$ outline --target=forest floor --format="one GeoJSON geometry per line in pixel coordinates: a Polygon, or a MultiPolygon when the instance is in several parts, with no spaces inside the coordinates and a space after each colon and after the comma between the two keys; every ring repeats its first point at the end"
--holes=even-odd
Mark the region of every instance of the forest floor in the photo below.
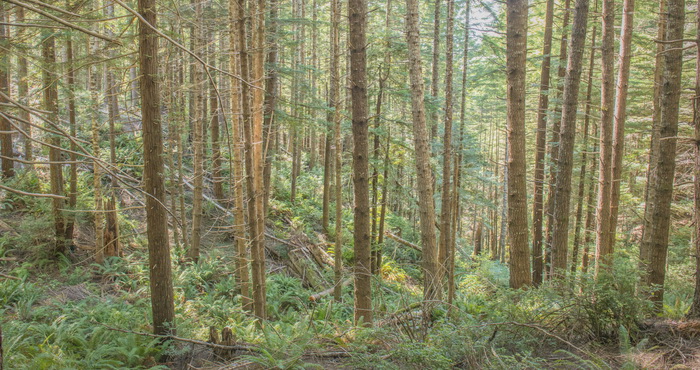
{"type": "MultiPolygon", "coordinates": [[[[487,279],[488,271],[503,271],[505,267],[494,261],[475,261],[463,274],[461,301],[456,306],[461,316],[457,321],[439,317],[421,340],[420,290],[414,278],[396,268],[384,271],[378,290],[380,297],[374,329],[363,331],[352,327],[351,286],[344,288],[345,303],[336,307],[327,296],[315,302],[308,298],[332,282],[332,272],[325,240],[303,228],[286,211],[272,210],[268,226],[268,299],[272,317],[261,334],[251,319],[241,312],[235,296],[225,290],[235,291],[232,272],[231,236],[224,230],[225,216],[209,217],[204,228],[203,261],[196,266],[182,262],[183,251],[174,250],[178,332],[184,340],[175,342],[162,365],[172,369],[264,369],[268,368],[375,369],[487,368],[492,369],[599,369],[700,369],[700,321],[657,319],[639,322],[632,336],[622,334],[604,343],[578,334],[568,326],[577,321],[549,307],[539,316],[523,310],[528,299],[509,297],[500,272],[487,279]],[[229,351],[207,345],[207,333],[230,326],[235,332],[234,346],[247,346],[251,349],[229,351]],[[305,262],[290,262],[292,255],[305,262]],[[564,317],[557,323],[547,317],[564,317]],[[509,307],[502,302],[522,302],[509,307]]],[[[137,239],[124,244],[125,258],[99,266],[92,263],[90,245],[94,244],[94,233],[84,220],[76,230],[76,246],[67,260],[57,264],[36,258],[37,246],[46,246],[47,227],[39,221],[27,227],[28,214],[2,211],[0,217],[0,273],[22,280],[0,278],[0,302],[8,368],[84,368],[89,360],[80,350],[93,352],[123,350],[125,354],[104,353],[102,358],[116,357],[122,362],[106,362],[110,367],[145,368],[157,365],[154,340],[150,335],[145,247],[137,239]],[[54,356],[47,366],[37,365],[40,357],[54,356]]],[[[138,235],[143,232],[140,214],[129,214],[123,235],[138,235]]],[[[533,297],[538,302],[547,296],[533,297]]]]}

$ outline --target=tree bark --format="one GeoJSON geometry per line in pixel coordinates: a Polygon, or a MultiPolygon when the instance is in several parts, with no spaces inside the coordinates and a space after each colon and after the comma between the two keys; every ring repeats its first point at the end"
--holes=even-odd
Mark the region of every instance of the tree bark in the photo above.
{"type": "Polygon", "coordinates": [[[634,0],[624,0],[623,7],[622,29],[620,39],[619,68],[617,80],[615,108],[613,128],[613,138],[611,179],[612,183],[610,200],[609,231],[609,247],[610,251],[614,251],[619,208],[621,179],[622,173],[622,161],[624,154],[626,108],[630,70],[631,46],[633,27],[634,7],[635,5],[634,0]]]}
{"type": "MultiPolygon", "coordinates": [[[[428,132],[426,126],[424,98],[424,85],[422,71],[422,64],[420,52],[419,17],[418,0],[406,0],[406,30],[408,49],[410,85],[411,89],[411,105],[415,151],[416,172],[418,183],[418,199],[422,248],[422,264],[424,275],[424,301],[429,302],[440,298],[439,282],[437,274],[437,252],[435,226],[435,212],[433,200],[433,177],[430,162],[430,146],[428,132]]],[[[429,308],[431,304],[426,304],[424,309],[429,308]]]]}
{"type": "Polygon", "coordinates": [[[588,0],[576,0],[568,56],[563,96],[559,150],[557,179],[554,197],[554,222],[552,232],[552,261],[551,272],[553,277],[562,277],[566,274],[567,262],[568,236],[570,212],[571,184],[573,165],[573,158],[579,90],[588,14],[589,7],[588,0]]]}
{"type": "MultiPolygon", "coordinates": [[[[28,74],[28,66],[27,59],[21,55],[18,58],[18,97],[23,104],[27,105],[29,97],[28,74]]],[[[22,124],[23,129],[28,137],[24,137],[24,159],[28,161],[33,161],[33,148],[32,141],[28,138],[32,136],[31,116],[28,111],[20,110],[20,117],[26,122],[22,124]]],[[[25,17],[24,8],[17,7],[16,19],[18,23],[25,23],[25,17]]],[[[69,62],[69,71],[67,75],[69,86],[74,86],[69,82],[73,74],[73,65],[69,62]]],[[[25,27],[19,27],[17,38],[21,41],[24,37],[25,31],[25,27]]],[[[75,109],[69,109],[69,121],[74,122],[75,116],[75,109]]],[[[69,94],[69,107],[70,105],[70,98],[75,106],[73,93],[69,94]]],[[[72,56],[73,53],[68,54],[72,56]]],[[[30,168],[33,166],[29,164],[30,168]]],[[[70,41],[70,37],[67,39],[70,41]]]]}
{"type": "Polygon", "coordinates": [[[340,0],[332,0],[331,17],[332,21],[331,40],[331,94],[332,116],[334,139],[335,181],[334,185],[335,195],[335,228],[334,275],[335,279],[334,299],[337,303],[341,301],[342,287],[342,267],[343,263],[342,254],[343,237],[342,239],[342,228],[342,148],[340,88],[340,44],[340,0]]]}
{"type": "Polygon", "coordinates": [[[440,281],[442,282],[447,273],[452,233],[451,230],[452,211],[451,213],[452,201],[451,186],[452,138],[453,100],[453,48],[454,26],[454,0],[447,0],[446,49],[445,53],[446,57],[445,90],[445,107],[443,151],[442,207],[441,211],[440,230],[440,241],[438,255],[438,261],[440,281]]]}
{"type": "Polygon", "coordinates": [[[656,308],[660,310],[663,302],[665,274],[670,223],[670,210],[672,198],[675,169],[676,149],[678,126],[679,105],[681,86],[682,54],[682,44],[685,10],[685,0],[668,0],[668,18],[666,35],[668,42],[664,46],[664,66],[662,82],[659,121],[659,150],[656,165],[656,178],[654,182],[655,190],[653,196],[648,205],[651,209],[646,212],[650,217],[644,221],[645,232],[648,233],[648,239],[642,241],[642,250],[648,250],[648,260],[641,261],[648,264],[643,276],[643,281],[648,285],[657,285],[658,289],[653,292],[651,298],[656,304],[656,308]]]}
{"type": "Polygon", "coordinates": [[[600,164],[596,230],[596,262],[595,273],[598,274],[602,265],[607,265],[612,262],[611,258],[612,250],[610,243],[610,206],[612,155],[612,131],[614,108],[614,17],[614,0],[603,0],[601,53],[602,57],[601,92],[600,155],[600,164]]]}
{"type": "Polygon", "coordinates": [[[248,77],[242,73],[242,61],[244,45],[244,34],[239,34],[240,27],[243,21],[243,12],[236,0],[231,0],[229,7],[230,21],[230,48],[232,52],[229,62],[229,68],[232,75],[230,79],[231,93],[232,131],[233,179],[232,177],[234,218],[233,230],[234,234],[234,246],[236,257],[236,279],[240,290],[242,306],[245,311],[253,311],[252,297],[250,290],[250,282],[248,268],[248,261],[244,199],[244,184],[245,179],[243,162],[244,154],[243,123],[247,114],[244,109],[245,105],[242,100],[245,96],[242,92],[242,88],[248,80],[240,81],[234,76],[248,77]]]}
{"type": "MultiPolygon", "coordinates": [[[[696,48],[696,68],[695,91],[695,96],[693,100],[693,116],[695,143],[694,148],[695,159],[694,160],[694,205],[695,227],[695,238],[694,242],[695,246],[695,287],[693,299],[691,306],[685,317],[695,319],[700,318],[700,48],[696,48]]],[[[698,0],[696,12],[696,44],[700,47],[700,0],[698,0]]]]}
{"type": "Polygon", "coordinates": [[[509,265],[510,269],[510,284],[511,288],[519,289],[530,285],[532,281],[530,269],[528,237],[526,174],[525,122],[526,64],[527,30],[528,4],[527,0],[507,0],[507,23],[506,44],[507,56],[506,60],[508,133],[507,142],[509,154],[508,161],[508,227],[511,244],[509,265]]]}
{"type": "MultiPolygon", "coordinates": [[[[196,263],[198,261],[200,252],[202,221],[203,186],[204,174],[204,140],[203,136],[204,130],[204,106],[206,102],[204,95],[204,75],[203,65],[195,60],[193,68],[193,97],[194,101],[193,132],[193,147],[194,152],[193,165],[193,185],[192,222],[191,243],[187,255],[188,259],[196,263]]],[[[203,55],[204,35],[204,26],[201,1],[194,2],[196,24],[192,25],[194,42],[194,54],[203,55]]]]}
{"type": "Polygon", "coordinates": [[[160,92],[158,84],[158,36],[151,27],[157,27],[156,16],[156,0],[138,0],[138,11],[145,22],[139,22],[139,61],[141,73],[139,85],[142,99],[141,110],[143,126],[144,170],[144,190],[146,194],[146,214],[151,298],[154,334],[159,335],[175,335],[174,316],[174,300],[171,269],[171,261],[166,218],[165,197],[162,152],[163,148],[160,109],[160,92]]]}
{"type": "MultiPolygon", "coordinates": [[[[538,286],[542,283],[543,267],[542,241],[543,223],[543,200],[545,157],[547,130],[547,117],[549,102],[550,74],[552,41],[552,33],[554,0],[547,0],[545,19],[545,23],[541,70],[540,74],[541,78],[539,92],[539,99],[537,117],[537,126],[535,156],[533,203],[533,226],[532,259],[533,270],[532,279],[533,285],[538,286]]],[[[503,207],[507,207],[504,203],[503,207]]]]}
{"type": "Polygon", "coordinates": [[[353,178],[355,201],[354,211],[355,291],[355,323],[372,326],[371,275],[371,247],[369,211],[369,185],[368,120],[367,82],[366,77],[366,21],[367,5],[366,0],[349,0],[348,5],[349,28],[350,74],[352,109],[353,155],[353,178]]]}
{"type": "MultiPolygon", "coordinates": [[[[5,24],[9,18],[6,14],[4,3],[0,5],[0,46],[4,49],[0,56],[0,91],[5,95],[10,96],[10,81],[9,74],[10,69],[9,46],[9,32],[8,28],[5,24]]],[[[4,116],[0,116],[0,154],[3,156],[0,159],[0,169],[4,178],[9,178],[14,176],[14,161],[11,159],[14,157],[12,143],[11,126],[9,121],[4,116]]],[[[4,97],[0,97],[0,104],[7,104],[8,102],[4,97]]]]}

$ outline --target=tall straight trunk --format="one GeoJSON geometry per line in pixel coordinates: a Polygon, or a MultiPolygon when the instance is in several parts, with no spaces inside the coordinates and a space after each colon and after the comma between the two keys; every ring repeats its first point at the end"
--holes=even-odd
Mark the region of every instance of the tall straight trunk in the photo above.
{"type": "MultiPolygon", "coordinates": [[[[102,186],[102,169],[96,160],[93,164],[93,182],[95,217],[94,223],[95,241],[95,262],[101,265],[104,261],[104,255],[105,245],[102,231],[104,227],[104,210],[102,186]]],[[[100,73],[98,66],[91,66],[88,72],[89,83],[92,103],[94,106],[90,115],[92,139],[92,146],[93,156],[99,159],[101,155],[100,134],[100,127],[101,121],[99,111],[100,99],[97,86],[100,73]]],[[[89,42],[89,54],[94,55],[100,46],[97,40],[93,38],[89,42]]]]}
{"type": "Polygon", "coordinates": [[[464,140],[466,103],[466,93],[469,43],[469,34],[470,0],[467,0],[465,9],[464,42],[462,60],[462,70],[461,83],[459,139],[456,150],[456,155],[454,159],[453,204],[452,208],[453,218],[453,224],[449,258],[448,265],[448,303],[451,307],[455,297],[455,259],[457,240],[459,233],[458,227],[462,212],[460,198],[462,152],[464,140]]]}
{"type": "Polygon", "coordinates": [[[551,61],[553,14],[554,0],[547,0],[545,19],[545,24],[542,55],[543,57],[541,66],[538,110],[537,115],[537,126],[535,156],[535,160],[533,200],[533,243],[532,241],[533,270],[532,281],[535,286],[539,286],[542,282],[543,266],[542,242],[543,222],[543,194],[545,159],[546,142],[547,132],[547,116],[549,104],[550,72],[551,61]]]}
{"type": "MultiPolygon", "coordinates": [[[[42,55],[44,63],[43,80],[43,91],[44,109],[48,112],[47,117],[49,121],[49,126],[58,124],[58,91],[56,77],[56,64],[55,37],[51,31],[47,31],[43,33],[42,50],[42,55]]],[[[50,174],[50,185],[51,193],[62,196],[64,192],[61,158],[61,141],[58,135],[52,134],[47,142],[52,146],[49,148],[50,174]]],[[[64,203],[65,203],[63,198],[56,197],[52,199],[52,212],[54,219],[54,234],[55,238],[54,251],[56,255],[67,253],[67,242],[65,232],[65,217],[63,213],[64,203]]]]}
{"type": "MultiPolygon", "coordinates": [[[[4,49],[0,56],[0,91],[7,96],[10,96],[10,80],[9,76],[10,66],[10,60],[8,51],[9,43],[9,31],[6,24],[9,18],[6,13],[5,8],[5,3],[0,4],[0,44],[4,49]]],[[[10,122],[4,116],[0,116],[0,153],[2,156],[0,159],[0,169],[2,173],[2,177],[8,178],[14,176],[14,171],[13,154],[11,128],[10,122]]],[[[0,97],[0,104],[4,104],[8,103],[4,97],[0,97]]]]}
{"type": "Polygon", "coordinates": [[[245,181],[243,160],[244,156],[243,122],[247,114],[244,110],[243,98],[247,97],[242,93],[242,88],[248,80],[240,81],[234,76],[247,76],[242,73],[242,51],[244,40],[243,35],[239,34],[239,28],[243,20],[243,11],[236,0],[231,0],[229,5],[230,23],[230,33],[229,37],[230,47],[232,51],[229,62],[229,72],[233,74],[230,79],[231,92],[230,99],[232,123],[231,135],[232,139],[233,173],[232,181],[233,193],[234,221],[233,229],[234,235],[234,246],[236,258],[236,277],[241,296],[242,305],[244,310],[249,311],[253,309],[249,275],[244,200],[244,181],[245,181]]]}
{"type": "Polygon", "coordinates": [[[374,268],[381,277],[382,255],[382,250],[384,239],[385,222],[386,218],[388,190],[390,159],[390,137],[391,131],[389,126],[387,129],[387,134],[385,144],[385,149],[383,167],[381,202],[381,207],[379,216],[379,220],[377,246],[377,251],[374,261],[375,266],[374,268]]]}
{"type": "Polygon", "coordinates": [[[251,171],[248,176],[252,179],[251,196],[254,216],[251,225],[251,246],[253,293],[254,310],[257,317],[264,320],[266,316],[266,283],[264,233],[265,221],[263,176],[264,168],[263,140],[262,136],[264,116],[264,71],[265,27],[264,23],[265,13],[265,0],[255,0],[251,5],[251,26],[252,66],[251,70],[252,96],[250,130],[248,137],[247,152],[251,157],[251,171]]]}
{"type": "Polygon", "coordinates": [[[602,60],[601,87],[600,162],[599,183],[596,228],[596,264],[595,271],[597,275],[602,265],[608,265],[611,261],[612,249],[610,243],[610,205],[612,157],[612,130],[614,110],[614,28],[614,0],[603,0],[602,32],[601,49],[602,60]]]}
{"type": "MultiPolygon", "coordinates": [[[[222,171],[222,161],[220,143],[220,125],[223,121],[222,119],[224,107],[219,107],[219,97],[217,94],[217,88],[216,83],[211,83],[210,88],[210,101],[211,119],[209,127],[210,129],[211,151],[211,173],[213,185],[212,189],[214,198],[220,201],[225,199],[224,198],[222,171]]],[[[215,66],[216,62],[215,56],[210,62],[211,66],[215,66]]]]}
{"type": "Polygon", "coordinates": [[[547,199],[545,206],[547,218],[547,223],[545,232],[544,271],[545,277],[549,279],[551,272],[551,260],[552,238],[554,207],[554,198],[558,166],[557,162],[559,153],[560,143],[561,110],[561,102],[563,93],[567,59],[568,33],[570,13],[570,0],[565,0],[562,24],[562,33],[560,41],[560,51],[558,60],[557,83],[556,103],[552,119],[551,140],[549,146],[549,182],[547,199]]]}
{"type": "Polygon", "coordinates": [[[552,231],[552,263],[551,270],[552,276],[563,276],[567,267],[567,256],[571,190],[571,181],[573,166],[573,155],[575,138],[579,88],[583,57],[589,6],[588,0],[576,0],[567,64],[563,96],[559,152],[557,164],[558,168],[557,179],[554,197],[554,221],[552,231]]]}
{"type": "MultiPolygon", "coordinates": [[[[663,51],[664,47],[664,43],[657,43],[657,50],[655,62],[653,108],[651,137],[647,173],[647,180],[645,188],[645,209],[644,220],[652,216],[646,211],[654,208],[651,203],[655,198],[654,193],[656,189],[656,175],[659,151],[660,113],[662,80],[665,60],[663,51]]],[[[666,25],[667,21],[666,8],[666,0],[659,0],[657,40],[666,40],[666,25]]],[[[648,243],[640,243],[640,265],[641,269],[646,269],[646,263],[650,258],[649,254],[651,252],[645,248],[648,243]]],[[[645,228],[641,239],[648,241],[650,235],[645,228]]]]}
{"type": "Polygon", "coordinates": [[[449,258],[449,247],[451,243],[452,234],[451,229],[452,214],[451,210],[452,204],[451,184],[452,140],[453,98],[453,48],[454,26],[454,0],[447,0],[446,49],[445,53],[446,57],[445,90],[445,116],[444,123],[443,156],[442,206],[441,213],[440,241],[438,254],[440,282],[447,273],[447,266],[449,258]]]}
{"type": "Polygon", "coordinates": [[[334,292],[334,298],[336,302],[341,302],[342,284],[342,246],[343,242],[342,235],[342,146],[341,120],[340,111],[341,107],[340,96],[340,73],[339,69],[340,57],[339,36],[340,22],[340,0],[332,0],[331,17],[332,24],[331,37],[331,92],[332,120],[334,129],[335,171],[335,181],[334,185],[335,193],[335,226],[334,275],[335,279],[334,292]]]}
{"type": "Polygon", "coordinates": [[[609,231],[609,249],[613,252],[616,236],[617,221],[619,210],[620,192],[622,169],[622,160],[624,153],[624,137],[626,114],[626,108],[630,70],[631,48],[631,41],[633,29],[634,5],[634,0],[624,0],[623,7],[622,29],[620,39],[619,68],[617,80],[613,133],[612,161],[611,178],[612,183],[610,200],[609,231]]]}
{"type": "MultiPolygon", "coordinates": [[[[494,184],[490,186],[490,196],[494,206],[491,210],[491,225],[489,242],[490,250],[490,259],[494,261],[498,260],[498,211],[499,205],[498,186],[497,184],[500,177],[499,173],[500,171],[499,161],[500,151],[500,141],[498,137],[498,133],[495,133],[495,138],[496,142],[494,156],[492,162],[495,168],[495,178],[494,184]]],[[[507,161],[507,155],[504,160],[507,161]]],[[[507,152],[506,148],[505,152],[507,152]]]]}
{"type": "Polygon", "coordinates": [[[273,146],[270,145],[270,139],[276,135],[275,119],[274,114],[277,103],[278,87],[278,75],[277,71],[278,55],[278,38],[277,34],[278,10],[278,0],[269,0],[269,18],[267,24],[268,50],[266,64],[268,67],[265,82],[265,92],[263,134],[265,156],[264,179],[264,188],[265,194],[264,205],[265,213],[267,213],[270,194],[272,171],[272,161],[276,159],[276,153],[273,146]]]}
{"type": "Polygon", "coordinates": [[[511,244],[509,265],[510,269],[510,287],[518,289],[531,284],[528,237],[526,174],[525,121],[526,61],[528,4],[527,0],[507,0],[507,32],[506,36],[507,50],[506,66],[507,84],[507,97],[508,133],[507,142],[509,154],[508,161],[508,227],[511,244]]]}
{"type": "Polygon", "coordinates": [[[163,148],[160,109],[160,92],[158,84],[158,36],[151,27],[157,27],[155,0],[138,0],[138,10],[144,21],[139,22],[139,61],[141,74],[139,86],[142,99],[141,110],[143,126],[144,190],[148,195],[146,199],[146,216],[149,257],[149,269],[152,313],[154,333],[158,335],[175,334],[174,311],[174,300],[172,280],[170,250],[167,225],[167,214],[164,206],[165,198],[162,152],[163,148]]]}
{"type": "Polygon", "coordinates": [[[350,77],[351,84],[353,149],[353,180],[355,200],[354,215],[354,238],[355,264],[354,268],[355,282],[355,323],[372,326],[371,273],[371,247],[369,211],[369,171],[368,134],[368,113],[366,63],[366,20],[367,6],[366,0],[349,0],[348,5],[350,66],[351,70],[350,77]]]}
{"type": "MultiPolygon", "coordinates": [[[[166,64],[166,76],[165,99],[164,104],[168,109],[168,139],[167,165],[169,168],[169,173],[170,205],[172,212],[171,217],[173,228],[173,242],[177,251],[181,248],[180,221],[177,216],[178,212],[178,200],[180,196],[180,187],[176,179],[176,169],[177,141],[179,137],[179,121],[181,118],[176,107],[177,103],[176,98],[175,86],[178,86],[177,78],[178,66],[177,61],[173,60],[174,48],[170,47],[167,55],[168,61],[166,64]]],[[[174,33],[176,26],[172,25],[170,31],[174,33]]]]}
{"type": "MultiPolygon", "coordinates": [[[[696,48],[696,68],[695,91],[695,96],[693,100],[693,118],[695,145],[694,150],[695,154],[694,167],[694,205],[695,227],[695,238],[694,242],[695,246],[695,289],[692,304],[686,317],[696,319],[700,317],[700,48],[696,48]]],[[[700,0],[698,0],[696,11],[696,43],[700,46],[700,0]]]]}
{"type": "Polygon", "coordinates": [[[672,198],[675,169],[676,149],[678,126],[679,105],[681,85],[682,55],[682,44],[685,10],[685,0],[668,0],[667,42],[664,48],[664,66],[662,82],[659,122],[659,149],[656,166],[655,192],[647,207],[652,208],[644,213],[650,216],[644,223],[645,232],[649,237],[641,242],[643,246],[639,249],[648,251],[648,259],[641,261],[647,264],[642,280],[648,285],[658,285],[658,289],[654,291],[651,298],[657,305],[657,309],[660,309],[663,301],[665,274],[670,222],[670,210],[672,198]]]}
{"type": "MultiPolygon", "coordinates": [[[[379,91],[377,95],[375,115],[375,128],[373,153],[375,165],[373,166],[372,183],[372,218],[371,236],[373,245],[372,252],[372,267],[373,274],[377,275],[381,266],[381,252],[382,245],[377,241],[382,237],[377,234],[378,223],[377,216],[379,205],[379,195],[378,193],[379,173],[380,138],[379,131],[381,121],[382,107],[384,100],[384,93],[391,69],[391,53],[386,52],[379,71],[379,91]]],[[[385,28],[386,35],[383,46],[388,49],[390,47],[391,15],[391,0],[388,0],[386,5],[385,28]]],[[[384,164],[386,167],[386,160],[384,164]]]]}
{"type": "MultiPolygon", "coordinates": [[[[68,102],[69,128],[70,135],[74,138],[77,137],[76,106],[75,95],[75,79],[73,47],[72,37],[69,34],[66,43],[66,59],[68,66],[66,77],[68,88],[68,102]]],[[[70,146],[71,151],[70,155],[70,174],[68,198],[68,207],[72,210],[76,208],[77,200],[78,175],[77,172],[77,144],[72,140],[70,146]]],[[[27,97],[28,88],[26,79],[27,75],[27,63],[26,59],[20,58],[24,60],[23,67],[20,59],[20,70],[23,70],[19,76],[21,88],[20,95],[23,99],[27,97]]],[[[67,217],[66,235],[72,236],[76,219],[72,211],[67,217]]],[[[25,153],[31,153],[31,145],[27,146],[27,143],[31,143],[31,140],[25,138],[25,153]]],[[[30,116],[27,111],[24,118],[28,120],[30,116]]],[[[26,122],[25,129],[31,126],[26,122]]],[[[96,243],[100,247],[102,244],[96,243]]],[[[31,161],[31,158],[26,159],[31,161]]]]}
{"type": "MultiPolygon", "coordinates": [[[[28,65],[27,60],[22,54],[18,58],[18,98],[23,104],[27,105],[29,97],[28,76],[28,65]]],[[[32,141],[28,138],[31,137],[32,127],[30,124],[31,120],[31,116],[28,111],[20,110],[20,118],[24,120],[22,127],[27,136],[29,136],[24,138],[24,156],[27,161],[33,161],[33,148],[32,141]]],[[[17,23],[25,23],[25,17],[24,8],[17,6],[16,13],[16,19],[17,23]]],[[[25,27],[19,27],[17,37],[20,41],[24,39],[25,27]]],[[[75,120],[75,109],[69,108],[69,120],[75,120]]],[[[73,70],[72,64],[68,63],[71,66],[66,79],[70,80],[73,70]]],[[[71,92],[68,98],[73,100],[73,106],[75,105],[74,96],[71,92]]],[[[73,85],[69,81],[69,87],[73,85]]],[[[71,104],[71,100],[69,100],[69,107],[71,104]]],[[[70,37],[67,39],[70,41],[70,37]]],[[[30,163],[28,166],[32,166],[30,163]]]]}
{"type": "MultiPolygon", "coordinates": [[[[507,221],[506,223],[507,215],[507,204],[508,196],[507,198],[508,174],[508,167],[504,165],[503,183],[502,181],[501,202],[502,202],[501,209],[501,214],[500,235],[498,249],[498,259],[503,263],[505,263],[505,254],[507,234],[507,221]]],[[[506,144],[504,155],[504,162],[507,161],[508,155],[508,147],[506,144]]]]}
{"type": "MultiPolygon", "coordinates": [[[[204,91],[204,73],[203,66],[200,62],[195,61],[192,71],[193,75],[192,79],[193,83],[194,112],[193,117],[193,147],[194,152],[193,165],[193,188],[192,223],[191,242],[187,255],[190,260],[197,262],[199,258],[201,239],[202,220],[204,165],[204,108],[205,102],[204,91]]],[[[203,55],[204,37],[204,29],[202,4],[199,0],[194,3],[196,24],[193,24],[194,52],[203,55]]]]}
{"type": "MultiPolygon", "coordinates": [[[[594,230],[596,214],[596,208],[595,199],[598,182],[593,180],[596,176],[599,162],[596,157],[596,153],[598,153],[598,143],[597,140],[594,144],[592,151],[592,156],[590,162],[591,169],[589,178],[591,178],[588,185],[586,200],[586,205],[587,209],[586,220],[584,230],[584,238],[582,256],[582,261],[581,265],[583,274],[588,273],[588,268],[590,264],[590,254],[589,250],[591,245],[594,241],[595,232],[594,230]]],[[[599,131],[594,123],[595,128],[593,131],[594,136],[598,136],[599,131]]]]}
{"type": "MultiPolygon", "coordinates": [[[[584,204],[588,204],[585,197],[585,185],[587,180],[588,156],[589,150],[588,145],[591,104],[591,99],[593,83],[593,71],[595,64],[595,59],[596,51],[595,46],[597,29],[594,24],[591,39],[591,50],[587,81],[587,87],[585,105],[583,137],[581,160],[581,165],[579,175],[577,204],[574,235],[571,268],[571,274],[575,273],[578,265],[578,252],[580,248],[581,236],[581,229],[583,225],[583,208],[584,204]]],[[[597,13],[597,0],[595,1],[595,10],[597,13]]]]}
{"type": "MultiPolygon", "coordinates": [[[[435,0],[434,9],[433,41],[432,54],[432,61],[431,68],[432,66],[431,83],[431,96],[434,102],[438,97],[439,73],[439,60],[440,34],[440,19],[441,13],[440,9],[442,0],[435,0]]],[[[437,108],[431,108],[430,117],[431,139],[435,139],[437,137],[438,127],[438,113],[437,108]]]]}
{"type": "MultiPolygon", "coordinates": [[[[416,172],[418,181],[418,199],[420,219],[420,225],[422,248],[422,263],[424,275],[424,301],[429,302],[440,298],[439,282],[437,274],[437,253],[435,223],[435,212],[433,200],[433,177],[430,162],[430,146],[428,132],[426,126],[424,98],[424,86],[422,70],[422,63],[420,54],[419,15],[418,0],[406,0],[406,30],[408,49],[410,85],[411,89],[411,105],[415,151],[416,172]]],[[[429,308],[431,304],[427,304],[425,308],[429,308]]]]}

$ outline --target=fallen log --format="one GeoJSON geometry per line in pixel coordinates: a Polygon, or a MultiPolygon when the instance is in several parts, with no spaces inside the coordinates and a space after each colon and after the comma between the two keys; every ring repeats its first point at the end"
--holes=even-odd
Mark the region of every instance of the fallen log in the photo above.
{"type": "MultiPolygon", "coordinates": [[[[329,295],[334,292],[335,285],[327,289],[318,293],[314,294],[309,297],[309,300],[313,302],[318,300],[323,297],[329,295]]],[[[351,277],[342,282],[341,285],[342,287],[349,285],[353,280],[353,278],[351,277]]]]}
{"type": "Polygon", "coordinates": [[[393,240],[403,245],[411,248],[419,252],[423,252],[422,251],[421,247],[413,243],[407,241],[388,231],[386,231],[385,234],[388,238],[393,240]]]}

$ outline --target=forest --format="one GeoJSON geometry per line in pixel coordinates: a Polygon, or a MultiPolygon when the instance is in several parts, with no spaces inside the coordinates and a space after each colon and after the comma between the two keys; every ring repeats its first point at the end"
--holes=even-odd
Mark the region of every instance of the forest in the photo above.
{"type": "Polygon", "coordinates": [[[290,0],[0,0],[0,369],[700,369],[700,0],[290,0]]]}

